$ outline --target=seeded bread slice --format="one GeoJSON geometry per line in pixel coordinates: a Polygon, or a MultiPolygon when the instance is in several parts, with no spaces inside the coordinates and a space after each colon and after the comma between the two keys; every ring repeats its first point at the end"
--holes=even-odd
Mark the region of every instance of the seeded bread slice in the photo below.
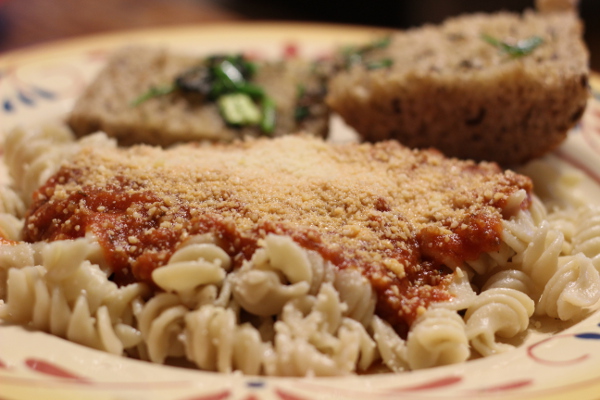
{"type": "MultiPolygon", "coordinates": [[[[145,47],[130,47],[121,49],[112,56],[96,78],[79,98],[68,118],[68,123],[77,136],[82,136],[101,130],[114,137],[123,145],[139,143],[166,146],[176,143],[201,140],[218,141],[228,141],[248,135],[259,136],[263,134],[258,127],[230,127],[223,119],[215,102],[202,100],[177,92],[152,98],[136,106],[131,103],[152,88],[168,87],[177,75],[199,64],[203,58],[171,53],[164,49],[145,47]]],[[[258,69],[252,83],[261,86],[276,103],[276,125],[272,136],[279,136],[302,130],[320,136],[325,135],[328,128],[329,112],[324,103],[321,78],[314,73],[313,65],[308,61],[294,59],[282,61],[257,61],[258,69]],[[300,84],[313,94],[305,117],[299,120],[295,116],[300,84]]]]}
{"type": "Polygon", "coordinates": [[[393,59],[392,67],[369,70],[362,65],[356,65],[337,74],[330,82],[327,100],[329,106],[336,112],[368,142],[393,138],[412,148],[436,147],[448,156],[495,161],[505,165],[517,164],[542,155],[558,146],[583,113],[589,95],[588,80],[588,52],[582,40],[582,27],[575,13],[544,13],[526,12],[522,14],[506,13],[466,15],[450,19],[438,26],[427,26],[392,34],[389,46],[369,53],[366,61],[393,59]],[[512,44],[538,35],[544,42],[525,56],[514,58],[482,39],[483,34],[512,44]]]}

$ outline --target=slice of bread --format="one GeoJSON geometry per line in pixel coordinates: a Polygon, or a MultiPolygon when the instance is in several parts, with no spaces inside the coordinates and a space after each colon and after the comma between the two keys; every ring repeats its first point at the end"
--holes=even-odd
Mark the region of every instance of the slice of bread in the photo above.
{"type": "MultiPolygon", "coordinates": [[[[204,100],[177,92],[151,98],[137,105],[131,103],[152,88],[169,87],[178,75],[201,63],[204,58],[172,53],[164,49],[141,47],[130,47],[118,50],[77,101],[67,120],[76,135],[81,136],[101,130],[118,139],[121,145],[140,143],[165,146],[180,142],[204,140],[215,141],[228,141],[248,135],[257,136],[264,134],[258,126],[236,127],[228,125],[221,115],[217,104],[213,101],[204,100]]],[[[323,137],[328,131],[329,112],[323,101],[324,91],[319,89],[323,84],[312,63],[301,58],[278,61],[256,61],[258,68],[251,82],[261,87],[276,103],[276,125],[272,136],[278,136],[303,130],[323,137]],[[312,95],[303,119],[297,119],[295,113],[299,96],[298,90],[299,84],[306,88],[312,95]]]]}
{"type": "Polygon", "coordinates": [[[529,11],[522,14],[506,13],[466,15],[450,19],[438,26],[429,25],[402,32],[392,33],[388,47],[371,51],[364,55],[364,63],[358,63],[339,73],[331,80],[327,100],[329,106],[336,112],[368,142],[394,138],[411,148],[436,147],[448,156],[495,161],[505,165],[518,164],[546,153],[560,144],[582,115],[589,95],[588,78],[588,52],[582,40],[582,26],[574,12],[537,13],[529,11]],[[485,40],[483,35],[509,44],[539,36],[543,42],[525,55],[514,57],[485,40]],[[390,58],[393,62],[392,67],[369,70],[364,64],[390,58]]]}

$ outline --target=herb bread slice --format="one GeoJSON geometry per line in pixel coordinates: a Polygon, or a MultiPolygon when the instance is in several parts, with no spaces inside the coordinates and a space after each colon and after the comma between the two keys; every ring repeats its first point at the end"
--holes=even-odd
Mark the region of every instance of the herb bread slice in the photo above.
{"type": "MultiPolygon", "coordinates": [[[[274,107],[274,126],[266,132],[257,121],[234,118],[238,108],[260,117],[260,99],[253,98],[250,105],[247,96],[236,93],[228,97],[229,103],[210,94],[184,90],[174,85],[178,78],[187,73],[198,73],[210,57],[203,58],[169,52],[165,49],[139,46],[120,49],[112,55],[105,66],[76,102],[67,121],[77,136],[83,136],[100,130],[117,139],[121,145],[130,145],[138,143],[166,146],[180,142],[207,140],[212,141],[229,141],[245,136],[278,136],[303,130],[323,137],[328,131],[329,111],[324,102],[325,88],[323,79],[316,71],[312,62],[306,60],[294,59],[276,61],[247,61],[255,67],[248,87],[253,91],[252,98],[260,90],[274,107]]],[[[206,86],[207,82],[200,82],[199,86],[206,86]]]]}
{"type": "Polygon", "coordinates": [[[542,155],[558,146],[583,113],[589,95],[588,80],[588,52],[582,40],[582,25],[573,12],[539,13],[528,11],[523,13],[473,14],[452,18],[437,26],[428,25],[410,30],[392,33],[386,46],[372,46],[368,52],[361,53],[361,62],[352,63],[335,75],[330,82],[327,103],[336,112],[367,141],[397,139],[406,146],[418,148],[436,147],[448,156],[495,161],[505,165],[517,164],[542,155]],[[378,64],[386,67],[374,69],[368,66],[378,64]]]}

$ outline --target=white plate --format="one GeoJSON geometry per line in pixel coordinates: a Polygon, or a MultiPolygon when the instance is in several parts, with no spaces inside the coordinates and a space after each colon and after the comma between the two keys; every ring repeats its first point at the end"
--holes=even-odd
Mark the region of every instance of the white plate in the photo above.
{"type": "MultiPolygon", "coordinates": [[[[121,358],[83,347],[43,333],[28,331],[21,327],[0,325],[0,400],[43,398],[78,399],[136,399],[217,400],[226,399],[249,400],[269,399],[288,400],[331,399],[439,399],[450,398],[473,399],[594,399],[600,392],[600,313],[568,329],[543,336],[531,334],[522,346],[511,352],[458,365],[408,373],[336,378],[267,378],[217,374],[157,365],[121,358]]],[[[54,118],[62,118],[72,105],[74,100],[103,64],[109,51],[126,44],[150,44],[198,54],[238,50],[253,51],[269,56],[278,56],[288,44],[298,44],[301,55],[314,56],[328,52],[336,46],[370,39],[378,35],[376,29],[341,26],[294,24],[231,24],[129,32],[78,39],[17,51],[0,56],[0,131],[5,131],[18,124],[36,124],[54,118]]],[[[578,173],[582,180],[574,189],[594,203],[600,203],[600,100],[591,100],[583,121],[570,135],[566,143],[547,159],[561,171],[578,173]]],[[[591,82],[600,90],[600,82],[595,76],[591,82]]]]}

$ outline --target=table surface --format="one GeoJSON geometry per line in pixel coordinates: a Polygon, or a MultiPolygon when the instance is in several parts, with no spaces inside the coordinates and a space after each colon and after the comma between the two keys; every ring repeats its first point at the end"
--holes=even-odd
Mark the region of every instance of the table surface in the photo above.
{"type": "Polygon", "coordinates": [[[0,52],[56,40],[111,31],[186,24],[200,24],[241,20],[246,19],[235,11],[219,5],[219,1],[198,0],[0,0],[0,52]]]}
{"type": "MultiPolygon", "coordinates": [[[[320,0],[303,0],[301,4],[282,0],[0,0],[0,54],[7,51],[57,40],[112,31],[181,25],[258,20],[308,20],[356,23],[357,14],[364,14],[363,20],[369,23],[375,20],[382,22],[392,20],[379,17],[383,9],[393,7],[392,13],[405,16],[412,12],[413,23],[420,24],[425,17],[442,19],[444,12],[452,16],[463,8],[468,12],[468,7],[478,10],[484,6],[479,3],[468,6],[469,2],[444,0],[420,0],[413,2],[397,0],[382,0],[363,12],[361,0],[346,0],[344,9],[320,0]]],[[[591,53],[591,68],[600,72],[600,26],[594,18],[600,10],[600,2],[596,0],[581,0],[582,17],[586,26],[586,41],[591,53]]],[[[512,2],[504,0],[484,5],[489,9],[501,4],[505,5],[512,2]]],[[[516,4],[529,4],[524,0],[511,0],[516,4]]]]}

